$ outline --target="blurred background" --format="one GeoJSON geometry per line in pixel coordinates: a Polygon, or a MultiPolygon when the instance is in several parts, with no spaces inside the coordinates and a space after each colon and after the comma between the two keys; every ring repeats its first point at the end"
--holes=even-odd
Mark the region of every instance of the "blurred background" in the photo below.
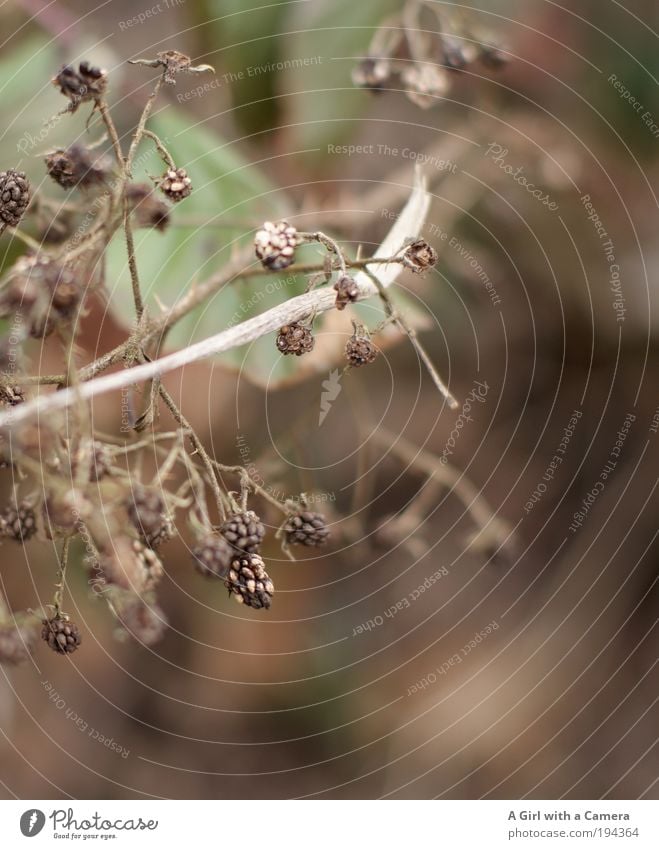
{"type": "MultiPolygon", "coordinates": [[[[320,424],[321,399],[351,329],[347,311],[316,320],[317,348],[309,358],[280,358],[270,336],[219,361],[194,365],[169,377],[167,386],[218,460],[245,464],[272,493],[309,493],[333,524],[330,548],[290,563],[271,534],[263,552],[278,593],[270,612],[243,610],[191,568],[185,518],[177,515],[182,537],[166,544],[159,598],[170,624],[163,642],[149,648],[114,638],[115,624],[78,567],[70,569],[67,608],[83,629],[83,648],[69,660],[38,647],[33,663],[0,673],[0,793],[6,798],[282,798],[308,796],[331,798],[657,798],[656,673],[659,381],[657,339],[658,10],[653,0],[582,0],[577,9],[542,0],[426,4],[420,17],[400,19],[402,1],[309,0],[260,5],[244,0],[112,0],[94,9],[84,2],[17,0],[2,6],[0,164],[25,169],[39,190],[61,201],[62,191],[45,177],[43,153],[86,136],[87,108],[46,124],[65,104],[49,81],[63,64],[87,59],[109,70],[109,99],[123,139],[133,129],[158,73],[126,62],[175,47],[216,71],[180,79],[157,100],[153,123],[197,189],[175,213],[166,233],[139,231],[137,248],[142,276],[154,313],[223,266],[266,218],[286,216],[301,229],[322,229],[365,256],[380,243],[411,191],[415,162],[421,161],[434,200],[423,234],[441,255],[431,274],[401,276],[395,302],[414,325],[461,406],[452,412],[439,396],[408,340],[392,331],[377,336],[383,352],[376,364],[341,376],[320,424]],[[377,93],[355,86],[352,76],[382,24],[386,42],[408,24],[420,37],[439,32],[458,45],[499,44],[509,61],[496,71],[482,61],[444,72],[443,91],[420,105],[396,76],[377,93]]],[[[229,284],[175,329],[166,344],[180,348],[304,290],[304,277],[269,286],[264,278],[229,284]]],[[[122,242],[108,256],[108,298],[89,302],[79,341],[84,363],[123,340],[131,321],[122,242]]],[[[35,607],[51,598],[55,566],[53,544],[36,538],[24,548],[4,541],[0,561],[2,588],[12,609],[35,607]]],[[[121,424],[120,396],[111,394],[93,406],[97,428],[117,435],[121,424]]],[[[50,342],[29,349],[34,369],[58,371],[58,349],[50,342]]],[[[0,241],[0,259],[6,269],[25,248],[5,234],[0,241]]],[[[359,306],[359,318],[372,327],[383,318],[375,301],[359,306]]],[[[146,148],[140,175],[158,174],[158,158],[146,148]]],[[[274,531],[280,519],[259,500],[256,507],[274,531]]]]}

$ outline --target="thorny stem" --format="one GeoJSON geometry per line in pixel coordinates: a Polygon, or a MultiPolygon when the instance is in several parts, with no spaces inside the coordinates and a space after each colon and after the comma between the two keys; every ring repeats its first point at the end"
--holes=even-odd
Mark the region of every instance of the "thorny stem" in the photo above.
{"type": "Polygon", "coordinates": [[[404,317],[398,312],[377,276],[367,269],[366,273],[373,281],[377,287],[379,296],[383,302],[385,310],[391,319],[408,337],[438,390],[446,400],[451,409],[457,409],[459,405],[457,400],[452,394],[442,380],[427,352],[420,342],[414,328],[409,325],[404,317]]]}
{"type": "Polygon", "coordinates": [[[96,107],[100,113],[104,124],[106,128],[111,141],[117,163],[123,168],[125,163],[118,134],[116,128],[106,101],[104,98],[99,98],[96,102],[96,107]]]}
{"type": "Polygon", "coordinates": [[[306,233],[302,232],[297,235],[302,239],[308,241],[315,241],[323,245],[329,253],[335,255],[337,258],[339,269],[343,275],[347,274],[346,262],[346,258],[344,253],[336,241],[320,231],[310,233],[306,233]]]}
{"type": "Polygon", "coordinates": [[[58,578],[55,587],[54,604],[56,617],[60,615],[62,607],[63,596],[67,565],[68,561],[70,542],[70,537],[66,537],[63,542],[61,554],[59,559],[58,572],[58,578]]]}
{"type": "Polygon", "coordinates": [[[218,511],[223,521],[226,517],[226,510],[224,500],[224,496],[220,488],[212,461],[198,436],[188,421],[182,413],[167,390],[161,384],[159,388],[159,393],[165,404],[178,424],[187,431],[187,434],[195,450],[199,455],[206,469],[209,483],[214,494],[218,511]]]}
{"type": "Polygon", "coordinates": [[[140,287],[139,276],[136,258],[129,204],[127,195],[124,193],[123,199],[124,215],[123,222],[128,259],[128,263],[131,280],[131,284],[134,304],[138,321],[140,324],[144,313],[144,304],[140,287]]]}
{"type": "Polygon", "coordinates": [[[146,123],[151,113],[154,104],[164,80],[164,71],[158,79],[154,88],[146,103],[133,136],[125,163],[126,177],[130,176],[135,153],[139,145],[144,134],[146,123]]]}
{"type": "Polygon", "coordinates": [[[175,163],[171,155],[157,134],[147,129],[143,129],[143,136],[152,140],[160,156],[170,169],[175,169],[176,167],[175,163]]]}

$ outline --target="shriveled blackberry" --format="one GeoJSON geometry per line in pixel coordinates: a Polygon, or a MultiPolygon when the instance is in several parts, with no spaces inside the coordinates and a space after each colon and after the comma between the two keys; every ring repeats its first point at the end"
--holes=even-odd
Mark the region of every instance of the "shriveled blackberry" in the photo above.
{"type": "Polygon", "coordinates": [[[117,619],[125,632],[144,645],[149,646],[159,642],[165,635],[169,621],[151,593],[144,597],[130,594],[115,604],[115,611],[117,619]]]}
{"type": "Polygon", "coordinates": [[[0,516],[0,532],[4,535],[18,542],[22,543],[30,539],[37,532],[37,523],[35,510],[28,501],[23,501],[16,505],[11,505],[6,508],[0,516]]]}
{"type": "Polygon", "coordinates": [[[337,293],[335,305],[338,310],[342,310],[348,305],[356,301],[359,295],[359,288],[356,281],[350,275],[341,275],[333,286],[337,293]]]}
{"type": "Polygon", "coordinates": [[[318,547],[326,544],[330,535],[330,531],[322,514],[305,510],[290,516],[284,526],[286,541],[290,544],[318,547]]]}
{"type": "Polygon", "coordinates": [[[192,182],[185,169],[179,168],[167,170],[160,180],[159,185],[160,189],[167,198],[175,203],[180,201],[189,196],[192,191],[192,182]]]}
{"type": "Polygon", "coordinates": [[[9,406],[16,406],[25,402],[25,397],[22,387],[15,385],[5,385],[0,387],[0,402],[9,406]]]}
{"type": "Polygon", "coordinates": [[[277,222],[265,222],[262,227],[256,234],[254,243],[256,255],[265,267],[272,270],[281,270],[292,264],[295,258],[295,249],[300,243],[296,228],[284,220],[277,222]]]}
{"type": "Polygon", "coordinates": [[[163,575],[164,569],[162,562],[154,550],[138,540],[132,540],[133,549],[137,558],[143,569],[145,574],[144,585],[144,589],[151,589],[157,585],[163,575]]]}
{"type": "Polygon", "coordinates": [[[0,172],[0,219],[6,226],[16,226],[20,221],[29,203],[30,197],[30,184],[24,172],[8,169],[10,170],[0,172]]]}
{"type": "Polygon", "coordinates": [[[346,343],[345,354],[349,365],[356,368],[370,364],[377,358],[378,352],[376,347],[367,336],[356,333],[346,343]]]}
{"type": "Polygon", "coordinates": [[[140,486],[133,490],[127,502],[127,508],[130,519],[144,541],[149,547],[154,548],[167,541],[174,535],[174,529],[171,521],[166,511],[166,506],[162,497],[157,490],[140,486]]]}
{"type": "Polygon", "coordinates": [[[226,541],[232,546],[235,551],[253,553],[258,551],[265,536],[265,528],[254,511],[250,510],[238,513],[231,516],[219,526],[220,532],[226,541]]]}
{"type": "Polygon", "coordinates": [[[354,84],[360,87],[369,89],[376,92],[382,90],[392,77],[392,65],[390,59],[383,57],[366,57],[355,67],[352,73],[352,79],[354,84]]]}
{"type": "Polygon", "coordinates": [[[6,316],[19,310],[26,316],[30,336],[34,338],[43,338],[51,332],[59,320],[68,321],[74,314],[84,294],[83,287],[74,272],[69,268],[49,259],[33,257],[21,257],[12,268],[0,294],[0,314],[6,316]]]}
{"type": "Polygon", "coordinates": [[[427,242],[423,239],[417,239],[407,246],[403,253],[403,262],[406,267],[417,273],[421,273],[435,266],[438,260],[438,255],[435,249],[427,242]]]}
{"type": "Polygon", "coordinates": [[[51,618],[43,620],[42,634],[42,638],[54,652],[61,654],[67,654],[75,652],[81,644],[81,636],[78,626],[67,618],[57,615],[51,618]]]}
{"type": "Polygon", "coordinates": [[[239,602],[256,609],[267,609],[271,606],[272,596],[274,592],[274,586],[266,571],[262,558],[257,553],[246,553],[234,559],[231,565],[225,584],[230,594],[239,602]]]}
{"type": "Polygon", "coordinates": [[[137,226],[144,228],[154,228],[160,231],[164,231],[170,223],[170,207],[167,203],[155,196],[153,188],[147,183],[128,184],[126,191],[126,197],[133,211],[137,226]]]}
{"type": "Polygon", "coordinates": [[[72,66],[64,66],[51,82],[70,100],[69,110],[74,113],[80,104],[87,101],[98,100],[104,93],[107,86],[107,75],[106,71],[90,64],[88,61],[81,61],[77,69],[72,66]]]}
{"type": "Polygon", "coordinates": [[[17,613],[13,621],[0,621],[0,663],[15,665],[28,659],[36,646],[39,634],[39,621],[32,616],[22,613],[17,613]]]}
{"type": "Polygon", "coordinates": [[[85,146],[77,143],[66,149],[58,149],[44,157],[48,174],[58,185],[65,189],[70,189],[78,186],[86,188],[103,183],[109,175],[110,169],[110,163],[107,157],[96,155],[85,146]]]}
{"type": "Polygon", "coordinates": [[[192,551],[193,562],[197,570],[206,577],[225,578],[232,560],[235,556],[235,551],[222,535],[214,533],[208,533],[199,540],[192,551]]]}
{"type": "Polygon", "coordinates": [[[315,342],[312,332],[310,328],[298,322],[294,322],[280,327],[276,340],[276,347],[282,354],[300,356],[313,350],[315,342]]]}

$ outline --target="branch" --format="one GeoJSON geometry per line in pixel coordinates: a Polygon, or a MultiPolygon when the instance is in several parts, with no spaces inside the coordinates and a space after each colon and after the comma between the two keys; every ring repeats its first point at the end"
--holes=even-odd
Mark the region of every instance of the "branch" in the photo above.
{"type": "MultiPolygon", "coordinates": [[[[68,387],[49,395],[44,395],[0,414],[0,427],[17,424],[33,416],[67,408],[78,401],[85,400],[141,382],[156,378],[192,363],[246,344],[277,330],[282,326],[335,308],[335,293],[333,289],[326,288],[302,294],[240,324],[190,346],[161,358],[94,379],[75,387],[68,387]]],[[[372,260],[372,264],[381,266],[380,283],[385,288],[393,283],[402,270],[401,265],[390,263],[389,258],[394,255],[407,238],[419,233],[423,226],[430,206],[430,198],[421,177],[417,174],[414,189],[405,207],[372,260]]],[[[378,288],[365,272],[360,272],[355,278],[359,291],[358,301],[378,295],[378,288]]]]}

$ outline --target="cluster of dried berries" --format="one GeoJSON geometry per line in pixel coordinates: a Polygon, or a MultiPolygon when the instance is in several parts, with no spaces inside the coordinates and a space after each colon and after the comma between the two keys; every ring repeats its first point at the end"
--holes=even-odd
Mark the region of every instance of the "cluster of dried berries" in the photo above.
{"type": "Polygon", "coordinates": [[[175,203],[184,199],[190,195],[192,191],[192,182],[185,169],[180,168],[176,169],[169,169],[161,178],[159,182],[160,189],[169,200],[175,203]]]}
{"type": "Polygon", "coordinates": [[[225,578],[227,574],[232,560],[235,554],[233,547],[219,534],[209,532],[198,540],[192,551],[193,561],[196,569],[205,577],[225,578]]]}
{"type": "Polygon", "coordinates": [[[0,291],[0,316],[6,317],[18,312],[26,316],[30,335],[34,338],[43,338],[51,333],[58,322],[66,324],[73,318],[83,297],[83,287],[72,269],[47,258],[23,256],[19,259],[9,273],[0,291]]]}
{"type": "Polygon", "coordinates": [[[153,550],[174,536],[174,529],[171,519],[168,514],[164,500],[160,493],[156,489],[139,486],[133,489],[127,501],[127,508],[129,517],[144,543],[153,550]]]}
{"type": "Polygon", "coordinates": [[[300,356],[313,350],[315,342],[311,329],[307,326],[299,322],[293,322],[283,326],[279,329],[276,341],[276,347],[283,355],[289,355],[300,356]]]}
{"type": "Polygon", "coordinates": [[[377,357],[378,351],[367,332],[362,326],[356,326],[353,334],[346,343],[345,354],[349,366],[356,368],[371,364],[377,357]]]}
{"type": "Polygon", "coordinates": [[[292,515],[288,518],[284,526],[284,532],[286,540],[289,545],[301,545],[313,547],[323,546],[328,542],[330,531],[323,515],[319,513],[303,510],[292,515]]]}
{"type": "Polygon", "coordinates": [[[264,563],[260,555],[256,553],[242,553],[232,561],[228,574],[225,581],[225,585],[237,602],[245,604],[255,609],[270,609],[274,590],[274,586],[265,569],[264,563]]]}
{"type": "Polygon", "coordinates": [[[26,211],[30,198],[30,185],[25,173],[11,169],[0,172],[0,221],[7,226],[17,226],[26,211]]]}
{"type": "Polygon", "coordinates": [[[295,227],[282,220],[274,223],[269,221],[264,223],[261,229],[256,233],[254,242],[256,255],[265,268],[275,271],[285,269],[295,261],[295,249],[301,242],[295,227]]]}
{"type": "Polygon", "coordinates": [[[81,636],[78,626],[67,618],[56,614],[53,618],[43,620],[42,634],[42,638],[53,651],[59,654],[69,654],[75,652],[81,643],[81,636]]]}
{"type": "Polygon", "coordinates": [[[96,154],[84,145],[77,143],[66,149],[60,148],[48,154],[45,158],[46,169],[50,177],[64,189],[80,188],[85,189],[102,184],[107,180],[111,170],[111,162],[107,156],[96,154]]]}
{"type": "Polygon", "coordinates": [[[457,31],[451,29],[450,22],[443,22],[440,9],[433,9],[429,14],[434,13],[440,22],[439,32],[436,19],[429,27],[417,20],[418,27],[402,26],[393,30],[388,23],[375,33],[368,56],[361,60],[353,71],[353,81],[355,85],[377,92],[398,86],[397,77],[408,98],[418,106],[425,109],[433,107],[451,88],[451,72],[462,71],[477,62],[490,69],[498,70],[508,62],[508,56],[500,47],[477,38],[473,32],[467,29],[457,31]]]}
{"type": "Polygon", "coordinates": [[[0,534],[16,541],[16,542],[23,543],[31,538],[37,532],[37,520],[34,508],[29,501],[24,500],[17,504],[7,506],[0,516],[0,534]]]}

